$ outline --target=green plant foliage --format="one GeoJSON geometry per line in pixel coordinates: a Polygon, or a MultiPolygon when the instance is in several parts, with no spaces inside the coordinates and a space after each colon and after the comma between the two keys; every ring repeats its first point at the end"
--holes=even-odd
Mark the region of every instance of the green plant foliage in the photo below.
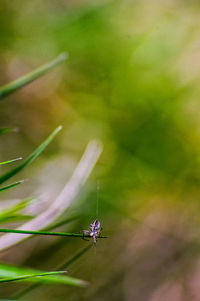
{"type": "MultiPolygon", "coordinates": [[[[92,238],[90,237],[92,236],[78,233],[72,233],[58,232],[40,231],[34,231],[24,230],[6,229],[0,229],[0,232],[3,233],[12,233],[25,234],[42,235],[55,236],[72,237],[77,237],[82,238],[86,237],[87,238],[92,238]]],[[[103,236],[101,235],[97,237],[100,238],[108,238],[107,236],[103,236]]]]}
{"type": "MultiPolygon", "coordinates": [[[[83,248],[79,251],[63,264],[62,264],[56,269],[65,269],[72,265],[73,263],[77,262],[77,260],[83,256],[92,246],[92,244],[89,245],[83,248]]],[[[40,283],[35,283],[37,284],[32,284],[28,287],[22,290],[16,294],[15,295],[14,297],[17,298],[21,297],[25,295],[31,291],[37,288],[42,284],[40,283]]]]}
{"type": "Polygon", "coordinates": [[[18,281],[27,280],[31,278],[40,277],[46,276],[57,275],[65,273],[64,271],[57,271],[55,272],[48,272],[32,274],[28,275],[24,275],[16,277],[12,277],[8,278],[0,279],[0,283],[11,282],[18,281]]]}
{"type": "Polygon", "coordinates": [[[20,184],[24,183],[24,180],[22,180],[17,182],[4,186],[5,187],[0,187],[0,192],[4,191],[19,185],[20,184]]]}
{"type": "MultiPolygon", "coordinates": [[[[27,207],[33,199],[25,199],[7,209],[1,211],[0,214],[0,222],[5,222],[3,221],[11,220],[11,218],[14,218],[15,220],[20,217],[19,212],[27,207]]],[[[24,215],[20,216],[23,217],[23,216],[24,215]]],[[[29,218],[31,218],[30,216],[29,218]]]]}
{"type": "Polygon", "coordinates": [[[77,261],[80,258],[94,245],[92,244],[89,245],[83,248],[79,251],[63,264],[58,267],[58,269],[63,269],[67,268],[77,261]]]}
{"type": "Polygon", "coordinates": [[[5,174],[1,176],[0,177],[0,184],[1,184],[19,172],[34,161],[48,145],[54,138],[57,134],[62,128],[62,126],[58,126],[49,136],[33,153],[18,166],[5,174]]]}
{"type": "Polygon", "coordinates": [[[5,280],[11,279],[15,278],[16,281],[17,279],[18,278],[23,277],[27,277],[28,275],[28,278],[20,279],[18,280],[22,280],[30,282],[40,282],[48,284],[63,284],[75,286],[82,287],[86,286],[88,283],[79,279],[74,278],[69,276],[65,276],[55,275],[53,274],[58,272],[52,272],[51,271],[49,275],[44,275],[43,277],[37,278],[36,276],[40,274],[40,275],[44,273],[40,271],[31,269],[15,267],[15,266],[3,264],[0,264],[0,278],[2,278],[2,282],[5,280]]]}
{"type": "Polygon", "coordinates": [[[22,157],[21,157],[14,159],[2,162],[0,162],[0,165],[3,165],[13,163],[17,161],[22,160],[22,157]]]}
{"type": "Polygon", "coordinates": [[[68,217],[65,219],[59,221],[55,223],[50,225],[43,230],[48,231],[49,231],[53,229],[57,228],[63,225],[65,225],[73,221],[78,219],[80,216],[78,215],[74,215],[70,217],[68,217]]]}
{"type": "MultiPolygon", "coordinates": [[[[93,137],[101,139],[105,146],[103,155],[89,183],[81,192],[80,196],[67,212],[63,212],[63,220],[72,212],[79,213],[80,219],[65,228],[43,230],[71,234],[77,233],[96,218],[96,179],[101,181],[98,216],[105,231],[110,236],[109,240],[99,239],[96,250],[91,250],[90,256],[80,257],[71,268],[85,279],[91,279],[93,284],[87,291],[85,296],[80,296],[77,290],[38,291],[36,296],[30,296],[30,300],[47,301],[80,300],[85,298],[89,301],[94,300],[148,300],[156,298],[166,300],[175,300],[180,296],[199,299],[199,290],[192,283],[198,283],[198,253],[195,249],[195,241],[199,241],[200,183],[200,139],[199,68],[200,56],[199,31],[200,8],[199,1],[115,1],[111,0],[95,1],[34,1],[2,1],[1,20],[1,57],[2,67],[1,78],[6,84],[6,79],[23,73],[27,66],[24,59],[32,64],[66,49],[70,56],[70,60],[56,76],[48,77],[43,86],[41,79],[34,85],[27,86],[25,93],[11,94],[15,97],[1,102],[0,118],[2,125],[26,127],[20,135],[21,156],[33,145],[36,137],[41,137],[41,132],[48,132],[59,119],[65,128],[63,138],[60,142],[59,157],[44,161],[45,168],[42,173],[40,163],[33,176],[40,175],[34,183],[40,183],[35,189],[53,200],[57,190],[64,184],[63,174],[69,179],[72,170],[84,146],[93,137]]],[[[30,241],[14,248],[20,255],[21,262],[38,267],[43,264],[51,270],[58,270],[62,263],[71,258],[82,249],[82,244],[91,244],[78,239],[60,236],[49,238],[43,236],[41,247],[27,255],[25,247],[35,243],[30,241]]],[[[19,140],[15,141],[10,134],[5,140],[4,151],[8,146],[19,151],[19,140]]],[[[14,190],[17,194],[20,188],[22,195],[27,192],[25,184],[14,190]]],[[[2,228],[15,228],[11,225],[1,225],[2,228]]],[[[23,212],[9,213],[11,217],[23,212]]]]}
{"type": "Polygon", "coordinates": [[[0,135],[6,134],[12,132],[16,132],[17,130],[17,128],[1,128],[0,131],[0,135]]]}
{"type": "Polygon", "coordinates": [[[66,52],[62,54],[60,54],[57,58],[35,70],[24,76],[23,76],[16,80],[12,82],[1,87],[0,88],[0,99],[1,99],[9,94],[22,87],[26,85],[31,82],[40,77],[49,71],[53,68],[61,63],[66,60],[67,56],[66,52]]]}
{"type": "Polygon", "coordinates": [[[33,215],[29,215],[14,213],[16,214],[8,214],[0,218],[0,223],[3,224],[1,223],[15,222],[19,222],[28,221],[32,219],[33,218],[35,217],[33,215]]]}

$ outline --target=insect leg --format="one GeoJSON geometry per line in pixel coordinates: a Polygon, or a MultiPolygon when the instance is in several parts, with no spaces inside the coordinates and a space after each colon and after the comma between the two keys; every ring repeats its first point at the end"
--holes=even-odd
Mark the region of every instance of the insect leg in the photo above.
{"type": "Polygon", "coordinates": [[[79,232],[83,233],[82,239],[88,241],[90,240],[88,239],[87,239],[83,236],[85,235],[89,235],[90,233],[91,232],[87,230],[83,230],[79,232]]]}
{"type": "Polygon", "coordinates": [[[103,230],[102,226],[97,232],[97,236],[99,236],[100,235],[102,230],[103,230]]]}
{"type": "Polygon", "coordinates": [[[93,239],[94,245],[96,245],[97,241],[97,236],[95,235],[94,234],[93,239]]]}

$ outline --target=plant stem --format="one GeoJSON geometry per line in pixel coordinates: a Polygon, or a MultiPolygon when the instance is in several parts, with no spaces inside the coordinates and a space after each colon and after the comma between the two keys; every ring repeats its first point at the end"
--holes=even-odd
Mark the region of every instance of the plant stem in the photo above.
{"type": "MultiPolygon", "coordinates": [[[[41,235],[58,236],[76,237],[86,237],[91,238],[91,236],[90,235],[86,235],[77,233],[73,233],[57,232],[39,231],[20,230],[9,229],[0,229],[0,232],[3,233],[11,233],[26,234],[41,235]]],[[[98,236],[98,238],[107,238],[107,236],[98,236]]]]}
{"type": "Polygon", "coordinates": [[[7,190],[14,187],[15,186],[19,185],[20,184],[24,183],[24,180],[22,180],[17,182],[16,182],[8,185],[0,188],[0,192],[3,191],[7,190]]]}
{"type": "Polygon", "coordinates": [[[9,94],[22,87],[33,81],[46,73],[53,68],[61,63],[66,60],[67,56],[67,54],[65,53],[61,53],[57,58],[42,66],[23,76],[1,87],[0,88],[0,99],[1,99],[9,94]]]}

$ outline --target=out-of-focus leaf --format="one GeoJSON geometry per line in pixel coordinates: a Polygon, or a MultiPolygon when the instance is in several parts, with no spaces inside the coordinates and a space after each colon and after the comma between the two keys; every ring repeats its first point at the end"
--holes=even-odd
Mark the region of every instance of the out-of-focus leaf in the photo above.
{"type": "Polygon", "coordinates": [[[18,166],[10,171],[1,176],[0,177],[0,184],[4,182],[19,172],[27,166],[32,163],[32,161],[36,159],[41,153],[48,145],[53,139],[56,135],[62,128],[62,126],[58,126],[47,138],[33,153],[18,166]]]}
{"type": "Polygon", "coordinates": [[[81,257],[94,245],[92,244],[91,244],[87,246],[82,249],[70,258],[68,261],[63,264],[59,266],[57,270],[60,269],[64,269],[68,267],[78,260],[81,257]]]}
{"type": "Polygon", "coordinates": [[[1,128],[0,131],[0,135],[6,134],[10,132],[16,132],[17,130],[17,128],[1,128]]]}
{"type": "Polygon", "coordinates": [[[45,231],[49,231],[53,229],[57,228],[63,225],[65,225],[75,220],[79,217],[79,215],[75,215],[70,217],[69,217],[63,220],[59,221],[58,222],[53,224],[49,226],[44,229],[45,231]]]}
{"type": "Polygon", "coordinates": [[[26,208],[30,203],[33,199],[27,199],[25,200],[24,200],[11,207],[0,212],[0,222],[3,221],[7,220],[7,219],[12,217],[13,215],[16,216],[16,212],[17,213],[22,210],[26,208]]]}
{"type": "Polygon", "coordinates": [[[22,160],[22,157],[21,157],[14,159],[2,162],[0,162],[0,165],[3,165],[12,163],[17,161],[22,160]]]}
{"type": "Polygon", "coordinates": [[[0,223],[13,222],[18,222],[31,220],[31,219],[35,217],[32,215],[15,214],[12,215],[5,215],[1,217],[0,218],[0,223]]]}
{"type": "Polygon", "coordinates": [[[62,54],[60,54],[57,58],[42,66],[38,68],[24,76],[20,77],[20,78],[9,83],[1,87],[0,88],[0,99],[1,99],[7,95],[24,86],[31,82],[40,77],[46,73],[53,68],[61,63],[66,60],[67,56],[66,52],[62,54]]]}
{"type": "Polygon", "coordinates": [[[24,183],[24,180],[20,180],[22,181],[15,182],[11,184],[7,185],[3,187],[0,187],[0,192],[7,190],[16,186],[20,184],[24,183]]]}

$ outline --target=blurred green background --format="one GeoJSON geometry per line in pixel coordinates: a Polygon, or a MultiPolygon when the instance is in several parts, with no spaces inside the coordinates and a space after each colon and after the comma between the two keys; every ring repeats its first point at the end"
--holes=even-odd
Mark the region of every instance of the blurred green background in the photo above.
{"type": "MultiPolygon", "coordinates": [[[[4,193],[1,198],[10,199],[44,194],[47,200],[53,200],[72,173],[88,142],[93,138],[101,140],[104,147],[103,154],[78,199],[62,216],[66,217],[74,213],[80,215],[70,226],[70,231],[78,232],[87,228],[96,217],[97,195],[96,182],[100,183],[98,214],[103,226],[103,233],[109,235],[109,239],[98,241],[96,253],[94,247],[69,270],[71,275],[90,281],[91,285],[85,289],[73,289],[60,286],[43,286],[26,296],[27,300],[126,300],[146,301],[171,300],[191,300],[191,296],[200,299],[200,292],[197,283],[200,278],[199,259],[200,185],[200,68],[200,42],[199,37],[200,7],[198,1],[159,0],[121,1],[61,0],[39,1],[16,0],[12,1],[1,1],[0,10],[1,28],[0,60],[1,64],[0,81],[2,85],[49,61],[65,50],[69,56],[67,61],[46,75],[6,98],[0,104],[0,127],[15,126],[20,131],[2,137],[0,145],[1,159],[5,160],[19,156],[25,157],[59,124],[63,124],[63,130],[38,160],[20,176],[30,180],[12,192],[4,193]]],[[[34,238],[13,248],[0,256],[7,262],[45,269],[52,269],[88,242],[70,239],[34,238]]],[[[10,284],[2,289],[2,297],[9,297],[24,284],[10,284]]]]}

